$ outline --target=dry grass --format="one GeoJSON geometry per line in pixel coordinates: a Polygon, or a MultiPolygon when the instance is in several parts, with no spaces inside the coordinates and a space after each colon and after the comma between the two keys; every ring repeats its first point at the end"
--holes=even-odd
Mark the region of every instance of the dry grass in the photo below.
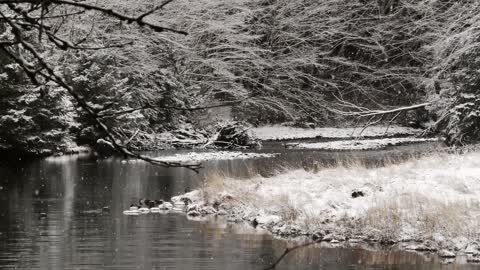
{"type": "Polygon", "coordinates": [[[224,190],[225,190],[225,181],[226,177],[225,174],[218,170],[216,171],[210,171],[204,176],[202,188],[200,189],[204,203],[210,204],[213,203],[212,199],[220,192],[224,190]]]}
{"type": "Polygon", "coordinates": [[[368,229],[372,228],[375,232],[377,237],[383,240],[388,239],[397,239],[400,235],[402,227],[401,212],[397,205],[393,204],[389,205],[385,205],[374,207],[368,210],[365,217],[363,219],[364,224],[368,229]]]}
{"type": "Polygon", "coordinates": [[[416,193],[411,193],[402,195],[389,201],[379,202],[368,210],[362,220],[366,228],[377,231],[382,239],[391,239],[402,240],[403,236],[413,237],[415,239],[429,239],[433,240],[452,239],[459,237],[465,237],[470,240],[474,240],[478,238],[478,231],[474,228],[478,228],[479,220],[474,217],[480,213],[480,208],[476,205],[469,205],[463,202],[448,203],[427,197],[424,195],[416,193]]]}
{"type": "MultiPolygon", "coordinates": [[[[233,179],[219,173],[210,174],[206,178],[203,190],[205,201],[209,201],[221,192],[226,191],[235,198],[234,204],[239,203],[239,210],[244,209],[245,213],[265,215],[278,215],[284,223],[294,225],[305,231],[313,232],[325,229],[358,235],[363,235],[382,240],[423,240],[430,239],[440,243],[450,243],[458,238],[464,238],[471,241],[479,239],[480,217],[480,181],[480,153],[474,152],[460,155],[444,153],[410,160],[400,164],[390,164],[385,167],[369,168],[359,161],[339,161],[335,166],[323,168],[316,173],[300,170],[291,171],[269,178],[258,176],[248,179],[233,179]],[[352,198],[351,194],[352,190],[364,190],[365,197],[352,198]]],[[[396,159],[388,162],[395,163],[396,159]]]]}
{"type": "Polygon", "coordinates": [[[300,212],[294,205],[288,194],[284,194],[279,196],[276,198],[276,204],[280,206],[279,209],[282,220],[288,224],[292,224],[293,223],[297,220],[300,215],[300,212]]]}

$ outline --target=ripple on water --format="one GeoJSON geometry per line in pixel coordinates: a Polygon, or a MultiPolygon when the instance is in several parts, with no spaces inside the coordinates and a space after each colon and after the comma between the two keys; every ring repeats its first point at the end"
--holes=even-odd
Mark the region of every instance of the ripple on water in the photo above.
{"type": "MultiPolygon", "coordinates": [[[[275,239],[259,230],[234,224],[218,224],[215,220],[191,221],[181,214],[147,215],[135,217],[124,216],[122,212],[132,202],[136,202],[140,198],[169,198],[184,192],[186,188],[194,189],[202,182],[198,180],[211,170],[222,168],[236,175],[247,175],[243,170],[249,166],[266,170],[276,168],[271,164],[295,161],[300,165],[303,161],[324,159],[330,163],[336,154],[311,152],[313,156],[305,156],[307,152],[297,152],[289,157],[278,157],[274,160],[267,159],[206,163],[207,169],[198,175],[182,169],[165,169],[138,162],[122,164],[120,159],[100,160],[93,162],[91,157],[69,158],[63,160],[22,164],[23,171],[0,167],[1,190],[0,219],[0,269],[175,269],[261,269],[282,253],[286,246],[285,241],[275,239]],[[100,209],[106,205],[110,206],[110,213],[84,213],[85,210],[100,209]],[[37,218],[40,212],[48,213],[45,219],[37,218]],[[39,190],[38,196],[32,191],[39,190]]],[[[286,257],[277,269],[398,269],[443,269],[439,261],[434,258],[412,253],[390,251],[378,252],[353,248],[349,249],[331,248],[317,246],[301,250],[286,257]]],[[[458,264],[453,268],[461,270],[480,269],[478,265],[458,264]]],[[[377,159],[386,152],[368,154],[377,159]]]]}

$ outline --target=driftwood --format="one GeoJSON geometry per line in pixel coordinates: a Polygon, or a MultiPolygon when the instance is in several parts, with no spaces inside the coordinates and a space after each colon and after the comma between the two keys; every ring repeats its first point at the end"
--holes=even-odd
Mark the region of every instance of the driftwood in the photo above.
{"type": "Polygon", "coordinates": [[[249,134],[248,131],[250,128],[249,126],[241,122],[229,122],[222,125],[218,125],[214,133],[203,147],[206,148],[211,147],[215,147],[231,149],[248,148],[255,148],[260,146],[260,142],[249,134]]]}

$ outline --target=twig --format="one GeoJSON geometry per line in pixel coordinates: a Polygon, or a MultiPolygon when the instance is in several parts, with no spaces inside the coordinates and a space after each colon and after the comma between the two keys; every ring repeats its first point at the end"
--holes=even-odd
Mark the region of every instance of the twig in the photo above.
{"type": "Polygon", "coordinates": [[[375,125],[381,122],[383,119],[385,115],[381,115],[381,116],[377,121],[371,122],[376,116],[375,114],[374,116],[372,116],[369,120],[364,126],[360,132],[357,137],[360,137],[361,135],[366,129],[367,128],[373,125],[375,125]]]}
{"type": "Polygon", "coordinates": [[[426,103],[418,104],[409,106],[401,107],[389,110],[374,110],[355,112],[345,112],[345,115],[364,117],[382,115],[412,110],[423,108],[430,105],[432,103],[428,102],[426,103]]]}
{"type": "Polygon", "coordinates": [[[383,135],[385,136],[387,133],[391,125],[396,119],[399,116],[406,111],[401,111],[399,112],[389,121],[386,129],[383,135]]]}

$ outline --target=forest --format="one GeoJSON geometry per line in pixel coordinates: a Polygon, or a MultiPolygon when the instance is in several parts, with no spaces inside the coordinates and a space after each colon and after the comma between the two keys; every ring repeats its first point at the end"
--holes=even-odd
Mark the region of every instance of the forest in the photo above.
{"type": "Polygon", "coordinates": [[[5,152],[44,155],[67,151],[75,144],[94,146],[99,139],[124,144],[131,150],[149,150],[171,147],[159,134],[167,133],[175,137],[175,131],[187,128],[189,137],[210,136],[215,128],[198,120],[212,104],[230,106],[229,118],[256,126],[284,123],[288,125],[325,127],[394,122],[425,128],[427,133],[443,136],[449,144],[464,144],[479,140],[479,117],[478,30],[479,4],[475,1],[433,0],[429,1],[391,0],[359,0],[297,1],[269,0],[259,1],[239,0],[226,2],[215,0],[190,1],[177,0],[160,7],[152,1],[101,1],[97,10],[65,1],[1,1],[0,36],[0,103],[0,149],[5,152]],[[127,20],[144,14],[140,21],[127,20]]]}
{"type": "Polygon", "coordinates": [[[480,0],[143,0],[0,0],[0,269],[419,269],[456,269],[465,270],[480,268],[480,0]]]}

